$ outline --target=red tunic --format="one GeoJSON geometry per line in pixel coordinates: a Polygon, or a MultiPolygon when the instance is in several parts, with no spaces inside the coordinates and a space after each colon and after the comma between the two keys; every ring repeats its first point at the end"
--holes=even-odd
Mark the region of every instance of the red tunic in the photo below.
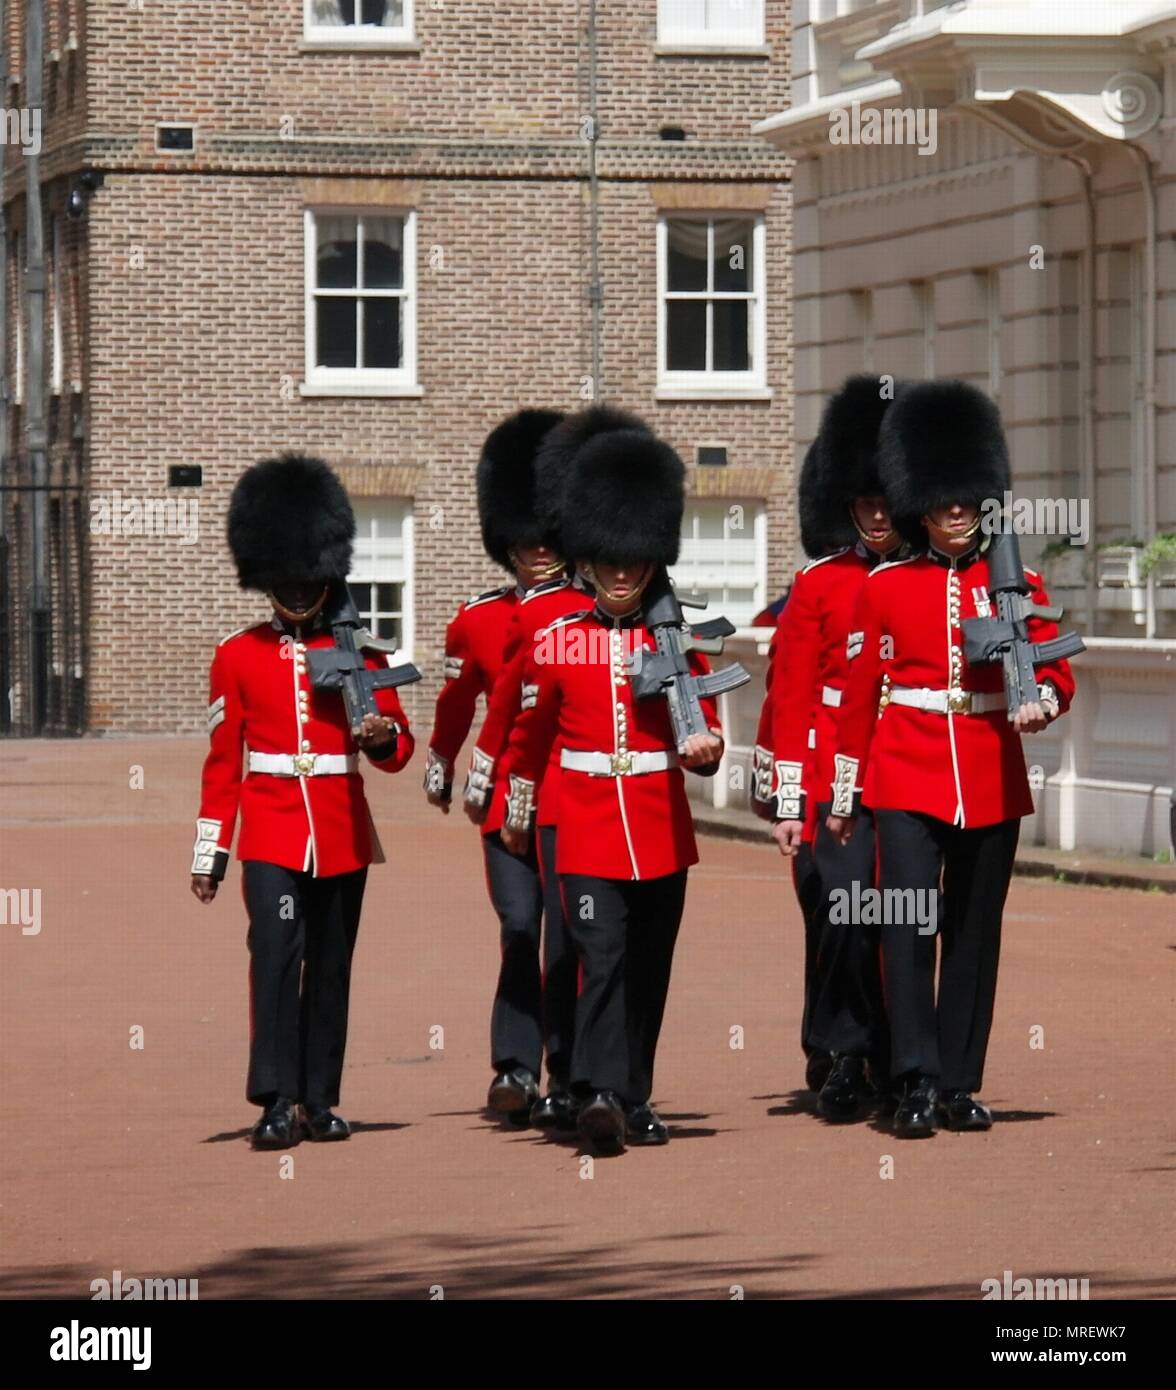
{"type": "MultiPolygon", "coordinates": [[[[980,827],[1030,814],[1033,808],[1020,737],[1011,726],[1004,704],[988,713],[946,714],[899,705],[883,694],[884,678],[897,687],[1004,693],[1000,663],[970,665],[963,656],[962,620],[988,614],[988,564],[978,549],[957,560],[932,551],[876,568],[864,583],[847,643],[850,678],[837,723],[836,810],[845,811],[850,791],[861,788],[863,802],[874,809],[898,809],[923,813],[959,827],[980,827]]],[[[1069,709],[1075,682],[1067,660],[1036,668],[1039,685],[1049,680],[1057,691],[1060,713],[1069,709]]],[[[1057,635],[1056,623],[1030,618],[1028,625],[1030,639],[1041,642],[1057,635]]],[[[1026,569],[1033,603],[1046,606],[1049,601],[1038,574],[1026,569]]]]}
{"type": "Polygon", "coordinates": [[[775,808],[776,818],[805,820],[807,839],[814,832],[816,804],[831,799],[838,708],[850,673],[845,641],[853,623],[855,607],[868,574],[877,561],[860,545],[812,561],[798,572],[788,602],[781,615],[774,643],[778,670],[769,692],[775,808]]]}
{"type": "MultiPolygon", "coordinates": [[[[515,723],[509,742],[511,825],[528,821],[536,789],[557,740],[568,750],[613,754],[675,750],[667,702],[660,698],[634,700],[626,660],[637,648],[654,649],[656,640],[640,622],[610,619],[595,613],[555,622],[535,645],[525,664],[524,683],[534,689],[515,723]]],[[[659,771],[601,776],[566,768],[562,770],[557,820],[556,871],[627,880],[659,878],[697,863],[698,855],[682,769],[672,766],[659,771]]],[[[708,726],[720,733],[716,702],[708,698],[701,701],[708,726]]],[[[691,652],[691,667],[698,674],[710,669],[703,656],[691,652]]]]}
{"type": "Polygon", "coordinates": [[[439,759],[445,766],[445,781],[451,781],[454,761],[470,730],[479,695],[489,695],[502,670],[504,649],[519,598],[519,589],[513,585],[486,592],[462,605],[447,629],[444,666],[444,682],[436,700],[434,727],[428,748],[431,759],[439,759]]]}
{"type": "MultiPolygon", "coordinates": [[[[491,696],[487,714],[475,745],[474,764],[479,774],[492,784],[490,811],[481,827],[484,835],[500,830],[505,819],[509,765],[505,755],[513,723],[522,709],[525,664],[541,634],[554,620],[571,614],[591,612],[594,598],[576,582],[565,577],[538,586],[525,594],[515,608],[503,656],[504,665],[491,696]]],[[[557,741],[542,777],[542,794],[539,801],[539,825],[556,824],[560,773],[557,741]]]]}
{"type": "MultiPolygon", "coordinates": [[[[244,753],[354,755],[357,751],[340,693],[313,689],[304,652],[332,646],[330,630],[320,630],[299,641],[273,620],[225,638],[216,649],[210,673],[210,750],[205,761],[193,872],[210,873],[214,856],[231,848],[238,812],[242,821],[236,856],[243,861],[258,860],[325,877],[355,870],[383,860],[358,772],[305,776],[280,776],[243,769],[244,753]]],[[[380,713],[394,720],[399,729],[395,754],[373,766],[392,773],[403,768],[412,756],[414,743],[401,702],[393,689],[375,692],[380,713]]],[[[386,663],[383,656],[368,652],[365,664],[374,671],[386,663]]]]}

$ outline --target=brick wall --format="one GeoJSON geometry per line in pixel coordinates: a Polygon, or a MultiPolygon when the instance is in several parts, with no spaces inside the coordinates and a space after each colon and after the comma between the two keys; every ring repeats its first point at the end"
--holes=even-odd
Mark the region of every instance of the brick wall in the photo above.
{"type": "MultiPolygon", "coordinates": [[[[355,494],[412,496],[415,510],[416,659],[427,679],[409,698],[418,724],[428,724],[446,622],[462,598],[500,579],[479,548],[471,484],[479,442],[499,417],[521,404],[578,408],[591,366],[586,148],[579,136],[587,89],[584,0],[525,7],[489,0],[448,0],[440,10],[417,4],[418,53],[301,52],[301,2],[197,6],[88,0],[81,42],[87,122],[74,162],[106,173],[75,236],[86,262],[84,362],[91,496],[198,498],[200,539],[93,535],[89,727],[96,731],[200,729],[207,664],[216,638],[264,614],[264,600],[237,591],[222,534],[231,484],[247,464],[287,446],[320,453],[339,466],[355,494]],[[407,202],[418,212],[418,399],[300,397],[304,368],[303,209],[342,178],[361,179],[372,204],[407,202]],[[153,149],[157,120],[197,121],[195,154],[164,157],[153,149]],[[202,464],[202,489],[167,493],[168,465],[202,464]]],[[[788,5],[768,0],[771,58],[655,57],[655,0],[602,9],[598,63],[605,391],[609,400],[640,412],[691,460],[696,440],[727,442],[731,465],[697,480],[707,494],[765,498],[771,515],[769,595],[781,588],[797,549],[792,519],[788,162],[748,133],[755,119],[786,101],[788,5]],[[659,195],[686,186],[678,206],[763,208],[767,216],[769,401],[657,402],[655,234],[659,195]],[[658,139],[665,124],[684,127],[685,143],[658,139]]]]}

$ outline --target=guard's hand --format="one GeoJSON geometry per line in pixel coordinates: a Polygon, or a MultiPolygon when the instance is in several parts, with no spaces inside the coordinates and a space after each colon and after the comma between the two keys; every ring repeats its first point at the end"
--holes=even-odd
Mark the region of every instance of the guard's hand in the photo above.
{"type": "Polygon", "coordinates": [[[1013,721],[1014,730],[1019,733],[1033,733],[1038,732],[1046,728],[1049,721],[1043,708],[1038,701],[1023,703],[1013,721]]]}
{"type": "Polygon", "coordinates": [[[390,718],[369,714],[364,716],[359,733],[355,735],[355,741],[358,747],[369,754],[383,752],[385,756],[395,741],[395,721],[390,718]]]}
{"type": "Polygon", "coordinates": [[[724,747],[724,740],[712,733],[690,735],[684,742],[680,755],[681,766],[692,769],[714,765],[720,761],[723,755],[724,747]]]}
{"type": "Polygon", "coordinates": [[[208,875],[192,874],[190,886],[192,893],[203,903],[207,904],[212,902],[218,892],[219,882],[208,875]]]}
{"type": "Polygon", "coordinates": [[[433,791],[426,788],[426,797],[429,804],[439,808],[445,816],[450,813],[450,797],[445,792],[433,791]]]}
{"type": "Polygon", "coordinates": [[[825,825],[827,830],[839,844],[844,845],[848,843],[854,832],[856,821],[856,817],[845,817],[830,814],[826,819],[825,825]]]}
{"type": "Polygon", "coordinates": [[[783,856],[790,858],[796,854],[801,846],[804,827],[803,821],[797,820],[786,820],[773,825],[771,833],[783,856]]]}
{"type": "Polygon", "coordinates": [[[529,832],[517,830],[504,824],[501,833],[502,842],[510,853],[520,856],[526,855],[529,844],[529,832]]]}
{"type": "Polygon", "coordinates": [[[488,801],[481,803],[468,800],[463,798],[462,807],[469,821],[476,826],[482,825],[487,817],[489,809],[488,801]]]}

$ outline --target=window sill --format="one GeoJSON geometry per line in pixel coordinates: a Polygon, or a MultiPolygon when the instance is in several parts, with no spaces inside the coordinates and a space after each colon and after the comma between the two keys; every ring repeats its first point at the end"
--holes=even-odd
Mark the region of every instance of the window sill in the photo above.
{"type": "Polygon", "coordinates": [[[700,44],[678,43],[656,43],[653,50],[655,57],[752,58],[771,58],[771,50],[769,45],[737,44],[700,44]]]}
{"type": "Polygon", "coordinates": [[[333,397],[350,398],[421,398],[425,393],[422,385],[381,386],[363,383],[347,384],[329,384],[311,383],[303,381],[298,384],[300,397],[321,398],[333,397]]]}
{"type": "Polygon", "coordinates": [[[714,402],[743,401],[763,401],[774,399],[774,390],[769,387],[704,386],[660,385],[655,388],[654,397],[655,401],[710,401],[714,402]]]}
{"type": "Polygon", "coordinates": [[[299,41],[297,50],[301,53],[360,53],[364,52],[418,54],[422,52],[422,46],[419,41],[411,39],[373,39],[323,38],[307,38],[299,41]]]}

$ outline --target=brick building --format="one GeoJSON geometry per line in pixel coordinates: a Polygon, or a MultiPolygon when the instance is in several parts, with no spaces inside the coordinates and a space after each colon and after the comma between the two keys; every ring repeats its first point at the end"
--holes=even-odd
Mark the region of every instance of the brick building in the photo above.
{"type": "Polygon", "coordinates": [[[784,586],[799,549],[792,512],[788,157],[750,133],[754,119],[788,102],[790,18],[786,0],[559,0],[527,6],[505,0],[284,0],[193,5],[175,0],[6,0],[3,36],[9,138],[4,163],[3,495],[0,720],[10,731],[195,731],[203,726],[206,665],[217,637],[265,614],[261,602],[236,590],[222,532],[229,489],[248,463],[288,446],[322,454],[339,468],[356,502],[361,534],[353,578],[362,607],[427,673],[412,695],[419,719],[436,688],[445,623],[460,600],[498,580],[478,545],[471,476],[481,438],[503,413],[526,403],[573,409],[594,397],[640,412],[690,464],[691,496],[680,577],[712,592],[715,608],[744,623],[784,586]],[[44,26],[40,152],[19,147],[15,114],[37,103],[25,37],[41,12],[44,26]],[[39,182],[44,249],[43,345],[30,330],[42,303],[36,250],[29,238],[31,180],[39,182]],[[43,460],[35,422],[38,366],[46,401],[43,460]]]}

